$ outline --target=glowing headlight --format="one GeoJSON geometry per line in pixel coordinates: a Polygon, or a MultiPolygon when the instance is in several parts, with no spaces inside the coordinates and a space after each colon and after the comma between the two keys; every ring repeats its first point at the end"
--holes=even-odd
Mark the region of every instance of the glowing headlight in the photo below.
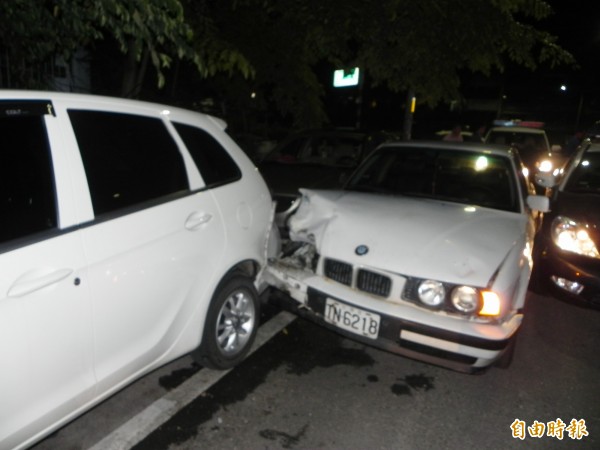
{"type": "Polygon", "coordinates": [[[440,306],[444,302],[445,296],[445,289],[442,283],[437,281],[429,280],[424,280],[419,284],[418,289],[417,288],[419,300],[426,305],[433,307],[440,306]]]}
{"type": "Polygon", "coordinates": [[[479,304],[479,292],[474,288],[467,286],[459,286],[452,291],[451,298],[452,305],[459,311],[463,313],[470,313],[474,311],[478,308],[479,304]]]}
{"type": "Polygon", "coordinates": [[[600,258],[600,255],[597,248],[587,232],[586,226],[564,216],[559,216],[552,222],[552,237],[555,244],[563,250],[594,258],[600,258]]]}
{"type": "Polygon", "coordinates": [[[551,161],[549,160],[543,160],[539,162],[539,164],[538,168],[540,172],[551,172],[553,168],[553,165],[551,161]]]}

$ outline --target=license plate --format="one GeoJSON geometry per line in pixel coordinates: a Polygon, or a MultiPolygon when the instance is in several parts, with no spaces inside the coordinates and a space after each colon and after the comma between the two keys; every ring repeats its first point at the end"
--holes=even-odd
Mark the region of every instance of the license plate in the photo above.
{"type": "Polygon", "coordinates": [[[378,336],[380,321],[380,315],[365,311],[361,309],[349,306],[343,303],[338,302],[330,298],[326,300],[324,315],[326,321],[340,328],[375,340],[378,336]]]}

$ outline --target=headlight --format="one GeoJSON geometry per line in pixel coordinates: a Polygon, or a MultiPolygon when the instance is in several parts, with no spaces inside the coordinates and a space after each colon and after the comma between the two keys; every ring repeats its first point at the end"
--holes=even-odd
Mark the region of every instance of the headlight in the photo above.
{"type": "Polygon", "coordinates": [[[502,303],[498,294],[481,288],[465,285],[446,284],[436,280],[412,278],[408,280],[403,292],[402,297],[432,309],[443,310],[449,313],[460,314],[467,317],[491,318],[498,317],[502,314],[502,303]]]}
{"type": "Polygon", "coordinates": [[[538,168],[540,172],[551,172],[553,168],[553,166],[552,161],[548,160],[543,160],[539,162],[538,168]]]}
{"type": "Polygon", "coordinates": [[[421,302],[428,306],[437,307],[443,304],[445,297],[445,289],[442,283],[432,280],[423,280],[419,285],[417,290],[419,299],[421,302]]]}
{"type": "Polygon", "coordinates": [[[600,255],[596,246],[590,237],[587,230],[587,226],[579,223],[567,217],[559,216],[553,221],[551,231],[553,240],[556,245],[563,250],[590,257],[595,258],[600,258],[600,255]]]}
{"type": "Polygon", "coordinates": [[[479,300],[480,298],[478,290],[469,286],[459,286],[452,291],[451,298],[452,305],[459,311],[466,314],[471,313],[477,309],[479,305],[479,300]]]}

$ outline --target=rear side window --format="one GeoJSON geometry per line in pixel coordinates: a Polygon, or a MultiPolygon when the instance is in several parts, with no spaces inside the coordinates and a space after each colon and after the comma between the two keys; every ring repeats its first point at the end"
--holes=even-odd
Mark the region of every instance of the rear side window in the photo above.
{"type": "Polygon", "coordinates": [[[138,206],[143,203],[183,191],[189,188],[183,159],[175,142],[160,119],[135,115],[96,111],[78,110],[70,110],[69,114],[78,143],[86,172],[95,214],[99,215],[112,212],[126,207],[138,206]]]}
{"type": "Polygon", "coordinates": [[[0,244],[18,238],[22,238],[38,232],[57,227],[55,192],[49,145],[44,121],[42,115],[20,116],[11,117],[0,117],[0,244]]]}
{"type": "Polygon", "coordinates": [[[199,128],[187,125],[175,123],[174,125],[189,151],[207,187],[212,187],[232,182],[241,178],[241,171],[229,154],[214,137],[207,132],[199,128]]]}

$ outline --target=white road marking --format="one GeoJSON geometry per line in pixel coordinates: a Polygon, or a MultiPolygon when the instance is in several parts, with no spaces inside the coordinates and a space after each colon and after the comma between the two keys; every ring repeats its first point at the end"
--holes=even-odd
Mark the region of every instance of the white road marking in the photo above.
{"type": "MultiPolygon", "coordinates": [[[[175,389],[170,391],[90,448],[90,450],[125,450],[131,448],[142,440],[158,427],[166,422],[181,409],[190,403],[233,369],[218,371],[203,368],[175,389]]],[[[267,342],[271,338],[294,320],[296,316],[287,312],[281,312],[259,328],[254,344],[249,354],[251,354],[267,342]]]]}

